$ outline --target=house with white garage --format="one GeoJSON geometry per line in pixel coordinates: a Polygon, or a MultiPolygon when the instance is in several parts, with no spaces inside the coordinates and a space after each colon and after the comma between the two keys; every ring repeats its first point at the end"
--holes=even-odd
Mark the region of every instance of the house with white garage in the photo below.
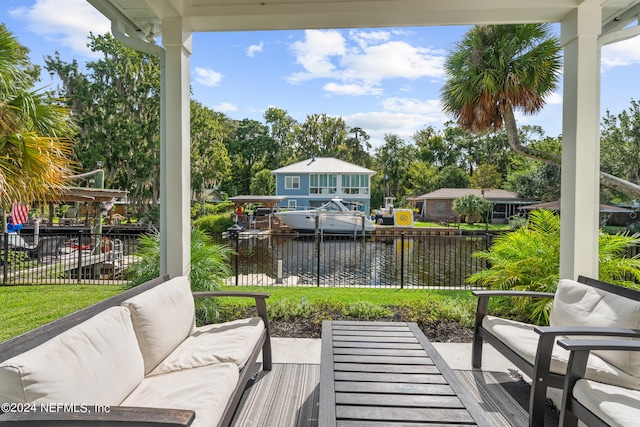
{"type": "Polygon", "coordinates": [[[341,198],[344,202],[359,204],[359,209],[366,213],[370,211],[371,178],[376,172],[372,170],[331,157],[315,157],[271,171],[276,181],[276,195],[287,197],[280,203],[280,207],[292,210],[319,207],[334,198],[341,198]]]}

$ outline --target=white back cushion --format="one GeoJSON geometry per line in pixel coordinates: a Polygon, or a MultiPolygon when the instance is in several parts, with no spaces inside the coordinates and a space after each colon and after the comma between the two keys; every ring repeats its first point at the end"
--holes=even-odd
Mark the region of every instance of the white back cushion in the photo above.
{"type": "MultiPolygon", "coordinates": [[[[550,315],[550,326],[586,326],[640,329],[640,302],[598,289],[572,280],[564,279],[559,281],[550,315]]],[[[604,351],[593,352],[619,369],[636,376],[640,376],[640,352],[604,351]]]]}
{"type": "Polygon", "coordinates": [[[144,374],[142,357],[133,328],[129,311],[123,307],[111,307],[103,312],[32,349],[0,364],[0,402],[23,403],[46,403],[51,402],[119,405],[143,380],[144,374]]]}
{"type": "Polygon", "coordinates": [[[188,279],[181,275],[121,303],[130,310],[136,335],[144,361],[145,374],[150,372],[195,330],[195,315],[194,302],[188,279]]]}

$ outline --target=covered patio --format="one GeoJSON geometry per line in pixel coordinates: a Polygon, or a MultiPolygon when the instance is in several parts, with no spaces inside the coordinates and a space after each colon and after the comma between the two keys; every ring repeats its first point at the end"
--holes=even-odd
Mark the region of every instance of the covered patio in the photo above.
{"type": "MultiPolygon", "coordinates": [[[[640,0],[544,0],[536,2],[521,0],[452,0],[448,1],[400,0],[347,0],[343,1],[289,0],[251,2],[231,0],[86,0],[112,21],[113,35],[127,46],[159,56],[161,66],[161,273],[173,276],[189,275],[190,255],[190,89],[190,56],[199,54],[192,49],[192,33],[198,32],[387,27],[524,23],[541,22],[560,23],[564,57],[563,84],[561,218],[560,278],[576,279],[579,275],[598,277],[599,180],[600,86],[600,50],[602,45],[638,35],[637,21],[640,10],[640,0]],[[158,36],[162,36],[162,46],[154,44],[158,36]]],[[[302,405],[292,405],[285,410],[299,411],[302,405]]],[[[450,364],[456,363],[455,355],[445,356],[450,364]]],[[[254,398],[262,404],[266,401],[265,395],[254,398]]],[[[290,345],[286,345],[288,352],[295,353],[290,345]]],[[[469,349],[457,353],[471,354],[469,349]]],[[[292,366],[297,362],[283,361],[292,366]]],[[[506,414],[507,421],[514,417],[506,414]]],[[[481,375],[486,371],[473,371],[481,375]]]]}
{"type": "Polygon", "coordinates": [[[159,56],[161,65],[161,244],[161,272],[176,276],[188,273],[190,258],[190,199],[189,99],[190,93],[189,59],[192,54],[192,36],[193,32],[246,31],[285,29],[352,28],[525,23],[538,22],[560,23],[564,56],[562,185],[561,278],[576,278],[579,274],[597,278],[597,243],[599,191],[600,49],[602,45],[629,38],[639,34],[637,23],[640,6],[639,0],[549,0],[536,2],[503,0],[477,1],[366,0],[332,1],[298,0],[247,2],[220,0],[164,0],[156,3],[143,0],[86,0],[112,21],[113,35],[127,46],[159,56]],[[161,35],[163,47],[154,43],[161,35]]]}

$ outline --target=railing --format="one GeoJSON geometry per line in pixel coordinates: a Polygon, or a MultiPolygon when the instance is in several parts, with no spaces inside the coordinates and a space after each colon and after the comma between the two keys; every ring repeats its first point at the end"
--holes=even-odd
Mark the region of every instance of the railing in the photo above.
{"type": "Polygon", "coordinates": [[[237,253],[230,261],[235,275],[227,280],[228,285],[269,285],[396,288],[433,288],[438,289],[469,288],[465,281],[468,276],[486,268],[485,261],[471,257],[474,252],[485,250],[490,243],[490,236],[440,235],[421,235],[408,232],[400,234],[379,234],[362,236],[328,235],[301,236],[289,234],[263,233],[240,233],[238,237],[225,240],[237,253]]]}
{"type": "Polygon", "coordinates": [[[91,234],[83,230],[63,233],[50,233],[38,235],[7,233],[0,235],[0,283],[4,285],[81,283],[126,283],[125,269],[133,260],[137,235],[119,235],[107,233],[99,235],[91,234]]]}

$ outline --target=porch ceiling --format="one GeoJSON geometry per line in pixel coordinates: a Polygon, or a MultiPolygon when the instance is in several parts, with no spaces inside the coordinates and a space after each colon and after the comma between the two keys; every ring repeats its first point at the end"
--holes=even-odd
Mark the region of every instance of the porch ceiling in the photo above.
{"type": "Polygon", "coordinates": [[[587,2],[604,3],[603,14],[603,33],[622,28],[635,20],[640,12],[640,0],[424,0],[87,0],[108,18],[122,20],[130,36],[150,39],[161,34],[161,19],[176,17],[182,18],[187,31],[200,32],[332,28],[422,26],[431,25],[452,25],[497,24],[535,22],[559,22],[580,4],[587,2]]]}

